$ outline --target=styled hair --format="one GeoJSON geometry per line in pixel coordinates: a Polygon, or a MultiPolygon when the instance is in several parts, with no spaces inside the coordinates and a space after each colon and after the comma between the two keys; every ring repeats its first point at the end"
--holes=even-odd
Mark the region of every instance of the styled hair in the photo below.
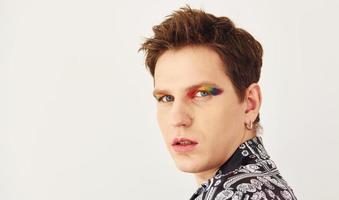
{"type": "MultiPolygon", "coordinates": [[[[154,37],[146,38],[146,40],[141,46],[138,51],[144,50],[146,56],[145,63],[146,67],[153,77],[157,60],[166,51],[172,49],[178,49],[187,46],[201,45],[210,48],[216,52],[224,63],[225,74],[229,77],[235,89],[240,101],[244,100],[246,90],[250,84],[258,82],[260,77],[262,62],[263,50],[261,45],[253,36],[243,29],[235,27],[234,23],[228,17],[217,17],[202,10],[192,9],[187,5],[167,16],[165,20],[158,25],[153,26],[154,37]]],[[[258,128],[260,119],[258,115],[253,124],[258,128]]]]}

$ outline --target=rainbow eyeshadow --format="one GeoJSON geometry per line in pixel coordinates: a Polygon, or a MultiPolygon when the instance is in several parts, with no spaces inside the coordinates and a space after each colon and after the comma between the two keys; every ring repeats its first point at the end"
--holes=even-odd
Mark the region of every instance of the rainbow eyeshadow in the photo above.
{"type": "Polygon", "coordinates": [[[196,93],[196,92],[201,91],[205,91],[214,96],[221,94],[223,91],[223,90],[216,87],[212,85],[206,84],[208,85],[202,85],[195,88],[194,88],[187,93],[187,95],[191,98],[193,98],[196,93]]]}
{"type": "Polygon", "coordinates": [[[157,98],[155,99],[159,101],[159,99],[165,94],[159,93],[155,94],[154,93],[154,97],[157,98]]]}
{"type": "MultiPolygon", "coordinates": [[[[220,94],[224,91],[221,89],[214,86],[216,85],[210,84],[203,84],[192,87],[188,90],[187,95],[190,98],[194,98],[195,94],[199,91],[205,91],[211,95],[215,96],[220,94]]],[[[167,95],[162,92],[154,92],[153,95],[156,99],[157,100],[159,101],[162,96],[167,95]]]]}

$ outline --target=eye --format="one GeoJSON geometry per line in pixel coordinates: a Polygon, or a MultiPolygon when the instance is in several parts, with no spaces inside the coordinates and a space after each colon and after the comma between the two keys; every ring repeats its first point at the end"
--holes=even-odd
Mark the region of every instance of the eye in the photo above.
{"type": "Polygon", "coordinates": [[[208,96],[210,93],[209,92],[204,90],[199,90],[201,91],[197,91],[196,94],[198,94],[200,93],[200,96],[198,95],[198,97],[202,97],[208,96]]]}
{"type": "Polygon", "coordinates": [[[158,100],[158,102],[163,102],[163,103],[171,101],[175,100],[174,99],[174,97],[169,95],[163,95],[165,96],[161,96],[158,100]],[[164,98],[166,101],[163,101],[164,98]]]}

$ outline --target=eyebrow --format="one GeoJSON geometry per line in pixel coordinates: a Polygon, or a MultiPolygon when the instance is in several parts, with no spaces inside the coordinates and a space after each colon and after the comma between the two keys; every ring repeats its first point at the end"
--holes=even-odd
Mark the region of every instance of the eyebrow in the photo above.
{"type": "MultiPolygon", "coordinates": [[[[217,84],[213,82],[208,81],[204,81],[202,82],[201,82],[197,84],[192,85],[188,87],[185,89],[183,90],[186,91],[186,92],[191,90],[194,89],[198,88],[202,86],[208,85],[217,86],[217,84]]],[[[156,95],[161,94],[166,94],[170,93],[166,90],[158,89],[154,89],[153,93],[153,97],[154,95],[156,98],[156,95]]]]}

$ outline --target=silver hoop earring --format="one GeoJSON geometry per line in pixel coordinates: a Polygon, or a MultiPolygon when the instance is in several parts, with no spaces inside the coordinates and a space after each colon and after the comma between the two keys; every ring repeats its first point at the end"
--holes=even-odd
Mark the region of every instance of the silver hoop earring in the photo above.
{"type": "Polygon", "coordinates": [[[253,122],[251,120],[249,123],[245,123],[245,125],[248,130],[252,130],[253,126],[253,122]]]}

